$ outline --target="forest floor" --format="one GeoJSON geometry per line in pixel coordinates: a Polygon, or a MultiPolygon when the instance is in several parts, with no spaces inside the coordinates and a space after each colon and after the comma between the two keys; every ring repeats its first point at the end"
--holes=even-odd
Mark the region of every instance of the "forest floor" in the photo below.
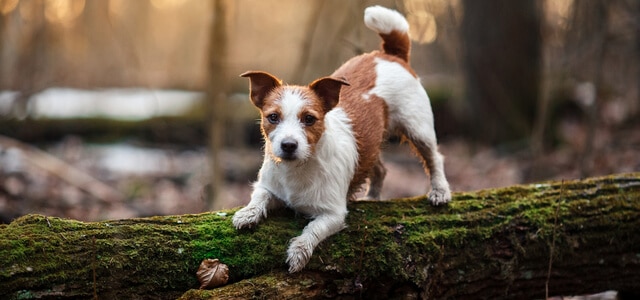
{"type": "MultiPolygon", "coordinates": [[[[60,177],[58,173],[34,164],[29,152],[0,143],[0,223],[6,223],[21,215],[33,213],[90,221],[174,214],[197,213],[207,211],[206,199],[212,192],[208,184],[208,162],[206,149],[181,149],[177,147],[150,148],[128,143],[112,145],[95,145],[84,142],[81,138],[71,136],[44,149],[46,153],[65,162],[67,167],[105,183],[123,196],[113,199],[90,192],[88,188],[60,177]]],[[[548,180],[562,179],[567,180],[616,173],[640,171],[640,121],[617,128],[597,130],[590,153],[584,160],[585,131],[568,126],[561,143],[553,149],[534,157],[528,148],[513,146],[480,146],[459,138],[443,139],[440,144],[440,152],[446,157],[445,166],[447,176],[453,191],[468,191],[548,180]]],[[[424,194],[430,187],[419,160],[413,155],[407,145],[390,143],[384,147],[384,161],[388,171],[381,196],[386,199],[424,194]]],[[[255,180],[262,158],[261,149],[228,149],[221,153],[226,180],[220,194],[226,208],[241,206],[248,202],[251,190],[251,182],[255,180]]]]}

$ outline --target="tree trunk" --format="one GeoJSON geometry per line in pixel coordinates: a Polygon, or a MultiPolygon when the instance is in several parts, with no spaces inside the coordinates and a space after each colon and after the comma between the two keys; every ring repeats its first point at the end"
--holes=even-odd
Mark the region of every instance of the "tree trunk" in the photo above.
{"type": "Polygon", "coordinates": [[[223,147],[225,128],[226,112],[227,82],[227,52],[228,48],[227,25],[227,13],[232,2],[227,0],[213,0],[214,5],[213,10],[214,20],[212,23],[209,46],[208,85],[207,95],[209,106],[209,149],[211,158],[210,161],[210,186],[208,198],[208,208],[213,210],[220,209],[225,205],[221,198],[221,192],[224,186],[224,176],[222,167],[223,161],[220,154],[223,147]]]}
{"type": "Polygon", "coordinates": [[[531,299],[544,297],[546,284],[551,295],[581,294],[611,289],[636,292],[640,284],[640,188],[640,172],[576,181],[542,183],[455,194],[452,202],[446,207],[431,207],[424,197],[389,201],[363,201],[349,204],[348,227],[319,245],[304,272],[291,275],[285,273],[285,252],[289,239],[298,234],[308,221],[287,210],[274,212],[254,230],[235,231],[231,223],[232,211],[84,223],[78,221],[35,215],[24,216],[7,225],[0,225],[0,298],[79,298],[98,297],[104,299],[128,298],[163,299],[175,298],[186,292],[184,299],[252,298],[355,297],[386,299],[393,296],[436,299],[531,299]],[[230,267],[229,285],[209,291],[187,290],[199,287],[195,274],[201,259],[217,258],[230,267]]]}
{"type": "Polygon", "coordinates": [[[486,1],[464,0],[463,5],[464,15],[461,27],[462,38],[466,97],[469,104],[469,129],[477,141],[489,143],[512,141],[528,137],[532,132],[539,92],[541,63],[540,2],[533,0],[492,0],[486,1]]]}

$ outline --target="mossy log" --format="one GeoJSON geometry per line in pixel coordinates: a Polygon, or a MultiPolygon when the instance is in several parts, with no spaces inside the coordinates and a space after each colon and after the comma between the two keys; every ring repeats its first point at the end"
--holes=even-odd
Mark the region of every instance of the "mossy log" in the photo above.
{"type": "Polygon", "coordinates": [[[326,297],[385,299],[395,296],[408,297],[464,299],[521,299],[544,298],[546,284],[550,295],[581,294],[606,290],[637,291],[640,283],[640,172],[574,181],[550,182],[455,194],[452,203],[443,207],[431,207],[423,197],[387,201],[349,203],[348,227],[319,245],[305,271],[295,274],[286,274],[285,253],[289,239],[299,234],[308,220],[287,210],[275,212],[255,229],[236,231],[230,222],[233,210],[191,215],[169,216],[83,223],[78,221],[35,215],[24,216],[7,225],[0,226],[0,299],[54,298],[155,299],[188,299],[263,298],[274,299],[326,297]],[[217,258],[230,267],[230,281],[225,287],[200,292],[195,274],[201,259],[217,258]]]}

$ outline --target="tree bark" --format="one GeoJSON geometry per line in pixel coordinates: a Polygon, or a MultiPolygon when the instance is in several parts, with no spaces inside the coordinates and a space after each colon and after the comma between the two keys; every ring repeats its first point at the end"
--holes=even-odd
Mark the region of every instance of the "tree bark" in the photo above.
{"type": "Polygon", "coordinates": [[[510,142],[528,137],[532,131],[539,94],[541,62],[540,2],[532,0],[521,1],[499,0],[482,1],[466,0],[462,2],[464,16],[461,26],[461,30],[466,100],[470,108],[468,112],[469,122],[468,129],[476,140],[489,143],[510,142]]]}
{"type": "Polygon", "coordinates": [[[611,289],[635,292],[640,285],[640,195],[640,172],[574,181],[550,182],[455,194],[452,202],[446,207],[433,207],[422,197],[389,201],[362,201],[349,204],[348,227],[319,245],[305,271],[291,275],[286,273],[285,252],[289,239],[299,234],[308,221],[287,210],[272,212],[268,219],[252,230],[235,231],[231,223],[232,210],[194,215],[165,216],[86,223],[38,215],[28,215],[0,227],[0,298],[84,298],[173,299],[182,295],[184,299],[264,298],[272,299],[342,297],[384,298],[403,297],[438,299],[531,299],[544,297],[547,283],[550,295],[583,294],[611,289]],[[192,290],[199,286],[195,274],[201,259],[216,258],[230,267],[229,285],[208,291],[192,290]]]}

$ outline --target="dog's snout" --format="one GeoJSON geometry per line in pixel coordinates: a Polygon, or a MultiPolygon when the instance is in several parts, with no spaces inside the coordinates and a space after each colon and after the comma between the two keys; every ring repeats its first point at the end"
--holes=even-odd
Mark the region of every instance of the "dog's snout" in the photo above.
{"type": "Polygon", "coordinates": [[[287,139],[287,140],[282,141],[281,146],[281,148],[283,152],[288,154],[292,154],[297,150],[298,144],[296,141],[287,139]]]}

